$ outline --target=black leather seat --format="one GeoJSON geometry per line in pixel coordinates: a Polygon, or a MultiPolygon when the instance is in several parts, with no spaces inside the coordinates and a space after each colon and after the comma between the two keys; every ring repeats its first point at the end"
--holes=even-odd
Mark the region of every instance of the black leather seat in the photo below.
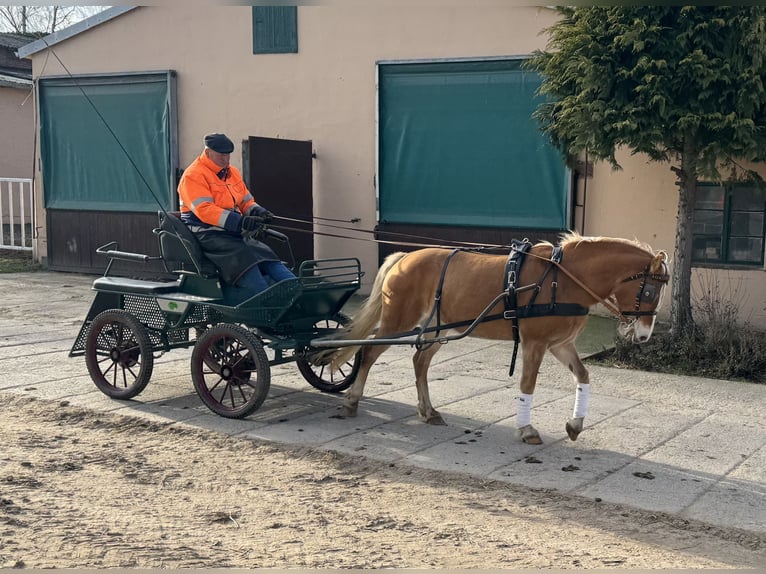
{"type": "Polygon", "coordinates": [[[154,230],[158,237],[160,252],[167,271],[172,272],[186,271],[208,277],[219,275],[216,267],[204,254],[194,234],[180,218],[180,212],[171,211],[167,212],[159,211],[158,215],[159,219],[159,228],[154,230]]]}

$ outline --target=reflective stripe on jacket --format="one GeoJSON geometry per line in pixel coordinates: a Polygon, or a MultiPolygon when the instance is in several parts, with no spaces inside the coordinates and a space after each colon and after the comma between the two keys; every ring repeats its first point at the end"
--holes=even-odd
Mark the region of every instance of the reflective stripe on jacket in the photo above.
{"type": "Polygon", "coordinates": [[[256,204],[252,196],[245,185],[240,173],[235,167],[229,165],[227,178],[221,180],[217,175],[222,169],[207,157],[204,152],[184,171],[178,186],[182,218],[189,223],[212,226],[232,232],[238,232],[241,228],[241,219],[243,215],[248,215],[256,204]]]}

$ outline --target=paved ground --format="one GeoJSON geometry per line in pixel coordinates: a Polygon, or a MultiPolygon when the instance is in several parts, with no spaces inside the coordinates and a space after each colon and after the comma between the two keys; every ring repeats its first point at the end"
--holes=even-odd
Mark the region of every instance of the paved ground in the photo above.
{"type": "Polygon", "coordinates": [[[431,397],[448,424],[442,428],[423,425],[415,416],[416,398],[408,346],[390,349],[373,368],[357,419],[339,419],[341,397],[319,393],[306,383],[292,363],[273,368],[270,396],[260,410],[244,421],[224,419],[209,412],[194,394],[189,373],[190,350],[176,350],[157,360],[150,386],[134,400],[119,402],[102,395],[90,381],[83,358],[66,357],[92,299],[92,276],[42,272],[0,275],[0,349],[0,392],[22,393],[43,399],[62,400],[97,410],[125,412],[173,424],[207,428],[238,437],[305,445],[434,469],[445,469],[538,488],[550,488],[569,493],[760,533],[766,533],[766,386],[596,367],[591,367],[592,394],[586,428],[576,443],[568,440],[563,426],[571,412],[575,392],[569,373],[551,359],[542,364],[532,417],[545,442],[538,446],[525,445],[516,440],[513,402],[519,378],[507,378],[511,344],[468,339],[448,344],[435,358],[431,371],[431,397]]]}

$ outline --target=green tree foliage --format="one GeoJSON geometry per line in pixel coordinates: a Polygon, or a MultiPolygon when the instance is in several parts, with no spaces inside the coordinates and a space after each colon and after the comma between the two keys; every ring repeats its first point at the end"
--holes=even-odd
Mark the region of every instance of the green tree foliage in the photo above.
{"type": "Polygon", "coordinates": [[[535,113],[544,131],[570,160],[584,152],[619,169],[614,153],[621,145],[635,153],[645,153],[651,160],[670,163],[679,187],[679,204],[674,256],[671,326],[675,332],[687,332],[693,328],[690,297],[692,241],[691,226],[696,186],[699,179],[719,180],[724,167],[736,168],[740,161],[761,161],[766,145],[766,6],[590,6],[560,8],[561,18],[549,31],[547,50],[536,52],[527,64],[544,77],[540,92],[547,97],[535,113]]]}

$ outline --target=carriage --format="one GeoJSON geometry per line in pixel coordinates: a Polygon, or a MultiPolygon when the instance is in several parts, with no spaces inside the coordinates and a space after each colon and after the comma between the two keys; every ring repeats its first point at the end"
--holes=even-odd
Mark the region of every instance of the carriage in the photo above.
{"type": "MultiPolygon", "coordinates": [[[[98,390],[115,399],[130,399],[145,389],[151,378],[155,356],[175,349],[191,347],[191,378],[198,396],[209,409],[222,417],[243,418],[258,410],[268,395],[272,366],[293,362],[308,383],[322,392],[340,393],[353,383],[359,367],[358,353],[336,371],[312,364],[312,355],[317,352],[311,342],[343,332],[350,320],[341,310],[360,286],[362,275],[360,261],[354,257],[303,261],[296,271],[297,280],[282,281],[243,301],[222,285],[216,268],[206,259],[193,234],[174,212],[160,211],[159,226],[152,231],[158,238],[160,256],[120,251],[116,241],[98,248],[97,252],[110,258],[103,276],[95,280],[92,287],[96,294],[68,356],[85,356],[88,371],[98,390]],[[164,281],[127,278],[111,274],[114,262],[120,260],[138,262],[160,261],[166,272],[176,279],[164,281]]],[[[262,225],[254,233],[259,239],[289,242],[284,234],[262,225]]]]}
{"type": "MultiPolygon", "coordinates": [[[[271,366],[295,361],[302,376],[319,391],[343,394],[343,416],[355,417],[369,372],[379,355],[392,345],[409,345],[415,348],[414,362],[419,417],[429,424],[445,424],[429,399],[427,373],[433,356],[444,343],[468,336],[514,341],[510,372],[512,376],[519,341],[524,340],[516,420],[521,439],[535,445],[543,441],[531,423],[532,400],[542,356],[549,351],[572,373],[577,387],[573,417],[564,425],[569,438],[574,441],[583,429],[590,387],[588,373],[573,344],[584,327],[590,307],[600,303],[619,319],[618,333],[640,343],[650,339],[664,288],[669,279],[666,253],[635,241],[614,238],[585,238],[574,232],[564,234],[558,245],[513,241],[508,256],[477,253],[475,249],[424,248],[411,253],[393,253],[380,266],[370,294],[352,321],[341,309],[361,285],[361,264],[355,257],[304,261],[297,270],[297,279],[284,281],[242,301],[233,298],[177,213],[160,212],[160,226],[154,230],[160,244],[160,257],[119,251],[116,242],[97,249],[111,258],[103,277],[94,281],[95,298],[69,355],[84,355],[90,376],[101,391],[119,400],[134,397],[146,387],[152,374],[154,354],[191,346],[191,378],[197,394],[207,407],[223,417],[242,418],[256,411],[268,396],[271,366]],[[153,281],[110,276],[113,261],[121,259],[131,261],[161,260],[175,281],[153,281]]],[[[255,235],[287,242],[286,236],[262,224],[255,235]]]]}

